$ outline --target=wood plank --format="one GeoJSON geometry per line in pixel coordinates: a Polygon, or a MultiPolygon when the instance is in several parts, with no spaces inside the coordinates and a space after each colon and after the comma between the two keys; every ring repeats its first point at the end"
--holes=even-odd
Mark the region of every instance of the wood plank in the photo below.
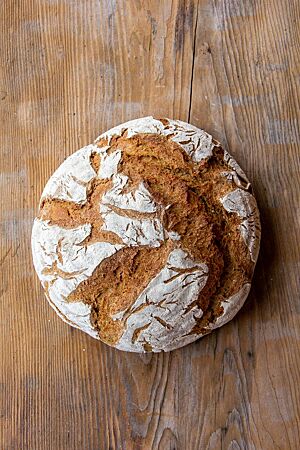
{"type": "Polygon", "coordinates": [[[0,49],[1,187],[1,219],[0,346],[2,361],[0,372],[0,449],[50,449],[185,449],[264,449],[297,449],[300,441],[299,352],[300,333],[299,280],[300,257],[299,230],[300,131],[299,126],[299,27],[300,5],[297,0],[270,0],[263,2],[228,0],[127,1],[119,0],[7,0],[2,4],[0,49]],[[245,169],[253,183],[261,211],[263,230],[262,247],[249,300],[234,321],[196,343],[168,354],[152,355],[126,354],[107,347],[61,322],[45,301],[31,262],[30,233],[40,194],[47,179],[62,160],[106,129],[123,121],[150,114],[178,118],[205,128],[225,145],[245,169]]]}

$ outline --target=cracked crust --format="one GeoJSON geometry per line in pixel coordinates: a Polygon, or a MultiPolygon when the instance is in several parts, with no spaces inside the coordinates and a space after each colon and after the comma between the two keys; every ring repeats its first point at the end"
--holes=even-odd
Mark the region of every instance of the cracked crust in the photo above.
{"type": "Polygon", "coordinates": [[[62,318],[70,324],[122,350],[139,352],[150,351],[169,351],[187,344],[232,319],[247,297],[259,248],[260,228],[258,209],[247,177],[232,157],[204,131],[183,122],[147,117],[123,124],[101,135],[95,142],[70,156],[51,177],[42,194],[39,214],[34,224],[32,236],[33,257],[36,270],[43,284],[48,300],[62,318]]]}

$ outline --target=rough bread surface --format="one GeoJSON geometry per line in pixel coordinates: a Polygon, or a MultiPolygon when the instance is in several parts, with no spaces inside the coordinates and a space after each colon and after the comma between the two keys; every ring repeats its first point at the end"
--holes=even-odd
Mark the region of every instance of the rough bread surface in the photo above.
{"type": "Polygon", "coordinates": [[[33,261],[49,302],[64,321],[121,350],[136,352],[156,352],[173,350],[192,342],[232,319],[242,306],[249,292],[260,243],[260,221],[256,202],[248,179],[235,160],[207,133],[189,124],[175,120],[146,117],[122,124],[102,134],[94,143],[79,150],[64,161],[47,183],[41,197],[39,213],[34,222],[32,234],[33,261]]]}

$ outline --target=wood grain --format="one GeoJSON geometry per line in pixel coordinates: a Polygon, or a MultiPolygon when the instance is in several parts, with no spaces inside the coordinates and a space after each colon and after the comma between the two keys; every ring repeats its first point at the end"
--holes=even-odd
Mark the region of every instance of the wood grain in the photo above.
{"type": "Polygon", "coordinates": [[[300,443],[300,303],[299,280],[300,258],[299,230],[300,131],[299,127],[300,93],[300,4],[298,0],[204,0],[150,1],[130,0],[6,0],[1,3],[0,76],[1,160],[1,226],[0,343],[1,357],[0,382],[0,448],[6,450],[83,449],[238,450],[298,450],[300,443]],[[169,354],[149,355],[126,354],[107,347],[63,323],[48,306],[32,267],[30,248],[30,233],[40,194],[47,179],[67,155],[90,142],[101,132],[117,123],[148,114],[182,119],[208,130],[230,150],[252,180],[261,211],[263,231],[262,247],[249,300],[236,319],[216,332],[187,347],[169,354]]]}

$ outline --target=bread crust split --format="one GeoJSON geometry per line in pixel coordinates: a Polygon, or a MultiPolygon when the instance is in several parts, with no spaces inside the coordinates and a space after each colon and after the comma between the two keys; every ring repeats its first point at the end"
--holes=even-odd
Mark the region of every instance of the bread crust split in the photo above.
{"type": "Polygon", "coordinates": [[[260,243],[260,222],[258,208],[248,179],[235,160],[206,132],[186,123],[176,120],[146,117],[122,124],[102,134],[93,143],[79,150],[66,159],[47,182],[41,197],[39,213],[34,222],[32,233],[32,248],[34,265],[51,305],[62,319],[71,325],[120,350],[136,352],[156,352],[173,350],[192,342],[232,319],[242,306],[249,292],[260,243]]]}

